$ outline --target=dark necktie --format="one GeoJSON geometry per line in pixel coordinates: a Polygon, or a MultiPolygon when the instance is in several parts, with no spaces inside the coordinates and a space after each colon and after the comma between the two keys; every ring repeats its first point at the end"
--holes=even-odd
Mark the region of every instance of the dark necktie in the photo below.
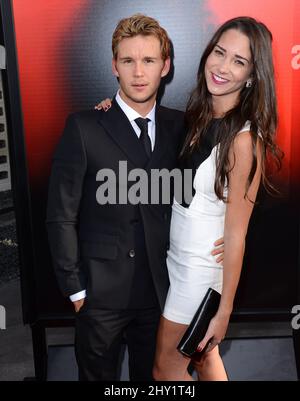
{"type": "Polygon", "coordinates": [[[148,122],[151,120],[147,118],[146,119],[142,118],[137,118],[138,119],[135,119],[136,124],[137,124],[141,131],[140,138],[139,138],[143,144],[145,151],[148,157],[149,158],[150,158],[152,150],[151,142],[150,138],[148,134],[148,122]]]}

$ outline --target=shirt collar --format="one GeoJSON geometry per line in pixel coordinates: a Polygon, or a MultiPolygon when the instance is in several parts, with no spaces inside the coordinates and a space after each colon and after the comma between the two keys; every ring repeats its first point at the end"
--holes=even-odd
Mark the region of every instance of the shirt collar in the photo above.
{"type": "Polygon", "coordinates": [[[144,117],[143,117],[126,103],[121,97],[119,93],[119,89],[118,91],[115,98],[118,104],[121,108],[129,120],[131,122],[132,122],[137,118],[147,118],[151,120],[153,122],[155,122],[156,101],[153,107],[148,114],[144,117]]]}

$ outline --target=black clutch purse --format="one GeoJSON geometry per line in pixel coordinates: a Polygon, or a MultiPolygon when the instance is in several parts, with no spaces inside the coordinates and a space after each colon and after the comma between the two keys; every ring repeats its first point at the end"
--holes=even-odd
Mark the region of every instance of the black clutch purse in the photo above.
{"type": "Polygon", "coordinates": [[[205,335],[209,325],[210,321],[214,316],[218,309],[221,297],[221,296],[218,292],[211,288],[209,288],[206,294],[192,320],[189,326],[183,336],[177,347],[180,352],[185,355],[192,358],[194,356],[198,359],[205,352],[209,342],[206,345],[202,351],[198,352],[197,349],[198,345],[205,335]]]}

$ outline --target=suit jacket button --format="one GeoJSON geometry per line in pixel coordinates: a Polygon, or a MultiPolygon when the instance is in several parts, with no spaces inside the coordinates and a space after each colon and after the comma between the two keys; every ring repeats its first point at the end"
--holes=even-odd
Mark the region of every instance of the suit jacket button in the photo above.
{"type": "Polygon", "coordinates": [[[129,256],[130,258],[134,258],[135,256],[135,252],[132,248],[129,252],[129,256]]]}

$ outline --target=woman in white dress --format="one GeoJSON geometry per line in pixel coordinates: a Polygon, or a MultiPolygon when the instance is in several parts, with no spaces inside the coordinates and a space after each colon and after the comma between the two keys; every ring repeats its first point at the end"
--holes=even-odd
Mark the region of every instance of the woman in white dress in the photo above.
{"type": "Polygon", "coordinates": [[[244,252],[247,229],[260,181],[266,186],[270,186],[265,175],[265,160],[268,152],[280,163],[279,152],[274,140],[277,123],[277,114],[272,56],[272,36],[265,25],[247,16],[229,20],[219,28],[209,43],[200,61],[197,87],[192,95],[187,108],[189,131],[181,156],[182,168],[192,168],[194,172],[194,197],[189,205],[175,201],[173,205],[170,236],[170,248],[168,252],[167,263],[170,279],[170,288],[159,327],[154,375],[155,380],[192,380],[187,369],[191,360],[178,352],[176,347],[210,286],[221,293],[220,306],[198,348],[202,350],[209,341],[209,346],[200,361],[195,362],[199,380],[227,380],[226,372],[217,346],[225,336],[233,306],[234,299],[240,276],[244,252]],[[224,236],[224,253],[223,266],[216,262],[210,251],[215,239],[224,236]]]}

